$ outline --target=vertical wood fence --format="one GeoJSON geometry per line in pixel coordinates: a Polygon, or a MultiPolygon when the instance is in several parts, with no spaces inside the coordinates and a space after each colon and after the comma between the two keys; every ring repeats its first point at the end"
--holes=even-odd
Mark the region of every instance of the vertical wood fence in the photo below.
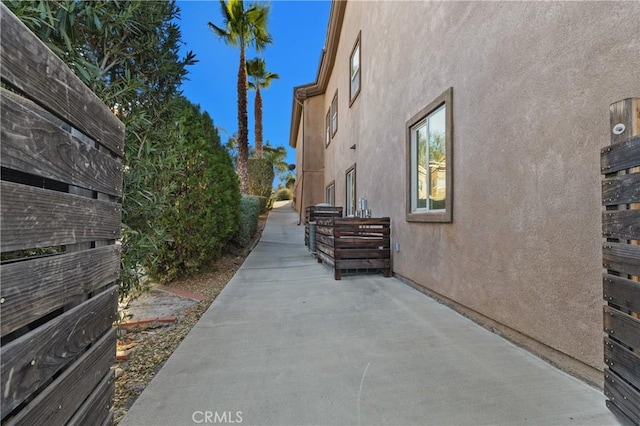
{"type": "Polygon", "coordinates": [[[110,424],[114,385],[112,366],[115,356],[115,332],[112,326],[116,318],[118,293],[116,284],[120,265],[120,250],[116,242],[120,235],[124,126],[114,115],[79,79],[4,6],[0,4],[1,28],[1,155],[1,293],[0,297],[1,359],[1,424],[110,424]]]}
{"type": "Polygon", "coordinates": [[[603,234],[606,240],[603,245],[603,266],[606,270],[603,275],[603,296],[606,302],[604,309],[604,330],[607,335],[604,342],[605,379],[604,388],[608,408],[620,418],[635,424],[640,424],[640,295],[640,116],[640,98],[630,98],[610,105],[610,119],[612,132],[611,145],[601,150],[601,171],[605,176],[602,183],[602,196],[604,209],[602,222],[603,234]]]}

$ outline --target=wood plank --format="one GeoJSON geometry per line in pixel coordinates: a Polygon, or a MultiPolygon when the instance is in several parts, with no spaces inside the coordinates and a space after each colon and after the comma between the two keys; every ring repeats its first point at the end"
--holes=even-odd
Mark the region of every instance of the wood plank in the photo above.
{"type": "Polygon", "coordinates": [[[331,247],[327,246],[323,246],[321,247],[317,247],[316,249],[316,253],[319,252],[320,252],[329,257],[334,258],[334,249],[331,247]]]}
{"type": "Polygon", "coordinates": [[[119,238],[121,221],[121,206],[117,204],[33,187],[9,182],[1,181],[0,191],[2,219],[1,228],[2,238],[0,242],[2,252],[40,247],[53,246],[100,240],[113,240],[119,238]]]}
{"type": "Polygon", "coordinates": [[[0,57],[2,64],[0,71],[2,81],[18,89],[44,108],[59,116],[121,157],[123,153],[125,126],[79,78],[14,15],[4,4],[0,4],[0,23],[3,35],[0,39],[0,57]]]}
{"type": "Polygon", "coordinates": [[[612,401],[606,400],[606,405],[608,409],[612,412],[621,426],[637,426],[637,423],[634,422],[621,411],[612,401]]]}
{"type": "Polygon", "coordinates": [[[604,273],[603,276],[603,298],[611,304],[616,305],[634,312],[640,312],[640,283],[621,277],[604,273]]]}
{"type": "Polygon", "coordinates": [[[614,404],[628,417],[637,424],[640,424],[640,392],[628,384],[617,374],[609,370],[605,370],[605,374],[604,393],[610,400],[614,404]]]}
{"type": "Polygon", "coordinates": [[[341,248],[347,247],[368,248],[379,248],[377,247],[390,248],[390,242],[385,240],[379,239],[371,239],[369,240],[361,238],[343,238],[336,238],[334,245],[341,248]]]}
{"type": "Polygon", "coordinates": [[[335,258],[344,259],[363,259],[370,258],[374,259],[385,258],[390,258],[390,249],[373,250],[359,249],[335,249],[335,258]]]}
{"type": "Polygon", "coordinates": [[[0,92],[1,114],[3,124],[1,132],[1,163],[4,167],[59,181],[115,196],[122,197],[122,167],[120,162],[107,154],[73,138],[71,134],[32,111],[38,108],[35,104],[28,107],[23,104],[32,103],[2,88],[0,92]]]}
{"type": "Polygon", "coordinates": [[[372,218],[356,218],[353,217],[349,218],[335,218],[335,226],[371,225],[390,225],[390,217],[372,218]]]}
{"type": "Polygon", "coordinates": [[[341,259],[335,258],[335,269],[383,269],[391,267],[390,259],[341,259]]]}
{"type": "Polygon", "coordinates": [[[15,340],[3,346],[0,350],[1,365],[0,369],[2,396],[2,415],[5,416],[32,394],[44,383],[84,351],[87,346],[97,341],[112,325],[116,318],[118,295],[117,287],[113,286],[102,293],[15,340]]]}
{"type": "Polygon", "coordinates": [[[640,202],[640,173],[632,173],[603,179],[602,184],[602,193],[603,205],[613,205],[628,204],[640,202]]]}
{"type": "Polygon", "coordinates": [[[115,391],[115,380],[113,371],[109,371],[98,385],[88,397],[85,402],[67,424],[69,426],[73,426],[98,425],[103,423],[109,417],[115,391]]]}
{"type": "Polygon", "coordinates": [[[617,210],[619,211],[610,210],[604,211],[602,215],[602,222],[603,236],[607,238],[616,238],[626,240],[640,240],[640,209],[636,209],[634,210],[617,210]]]}
{"type": "Polygon", "coordinates": [[[8,425],[22,425],[27,426],[41,424],[65,424],[80,407],[92,390],[96,388],[107,374],[111,374],[110,369],[115,361],[116,331],[114,327],[94,345],[60,376],[53,381],[46,389],[27,405],[14,417],[10,419],[8,425]]]}
{"type": "Polygon", "coordinates": [[[605,363],[609,369],[626,378],[631,384],[640,389],[640,356],[627,348],[610,339],[605,337],[604,354],[605,363]]]}
{"type": "Polygon", "coordinates": [[[315,221],[317,225],[317,227],[319,227],[324,226],[333,228],[334,225],[333,224],[334,219],[332,218],[319,218],[315,221]]]}
{"type": "Polygon", "coordinates": [[[604,331],[607,333],[613,338],[628,346],[636,349],[640,348],[640,320],[608,306],[603,307],[604,331]]]}
{"type": "Polygon", "coordinates": [[[628,98],[615,102],[610,105],[610,113],[611,143],[615,143],[623,141],[640,134],[640,98],[636,97],[637,98],[628,98]],[[614,127],[620,123],[625,125],[624,131],[618,134],[613,132],[614,127]]]}
{"type": "Polygon", "coordinates": [[[333,227],[325,226],[316,226],[316,234],[332,236],[333,238],[333,227]]]}
{"type": "Polygon", "coordinates": [[[318,260],[319,259],[325,263],[326,263],[331,266],[335,265],[334,264],[334,260],[333,257],[328,256],[325,254],[319,251],[317,253],[318,260]]]}
{"type": "Polygon", "coordinates": [[[328,246],[332,246],[334,245],[334,241],[333,237],[322,235],[318,234],[320,235],[316,235],[316,244],[320,243],[328,246]]]}
{"type": "Polygon", "coordinates": [[[636,136],[624,141],[623,141],[602,149],[601,152],[601,174],[607,174],[623,170],[629,169],[640,165],[640,136],[636,136]]]}
{"type": "Polygon", "coordinates": [[[113,245],[79,252],[52,256],[7,264],[0,266],[0,275],[2,279],[0,294],[2,305],[0,316],[1,334],[3,336],[63,306],[79,296],[86,299],[86,295],[118,279],[120,267],[120,246],[113,245]]]}
{"type": "Polygon", "coordinates": [[[603,245],[603,267],[607,269],[630,275],[640,276],[640,246],[621,243],[605,242],[603,245]]]}

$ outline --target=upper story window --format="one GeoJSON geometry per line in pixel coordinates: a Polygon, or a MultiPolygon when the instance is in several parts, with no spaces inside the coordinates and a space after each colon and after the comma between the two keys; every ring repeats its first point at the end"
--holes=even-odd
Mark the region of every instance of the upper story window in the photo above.
{"type": "Polygon", "coordinates": [[[406,123],[407,141],[407,221],[438,222],[452,222],[452,216],[452,125],[452,89],[450,88],[413,117],[406,123]]]}
{"type": "Polygon", "coordinates": [[[346,189],[345,196],[346,216],[355,216],[356,212],[356,168],[355,164],[346,171],[346,189]]]}
{"type": "Polygon", "coordinates": [[[331,112],[331,128],[332,138],[333,136],[337,132],[338,126],[338,92],[336,89],[336,92],[333,98],[331,105],[330,114],[331,112]]]}
{"type": "Polygon", "coordinates": [[[326,115],[325,124],[325,146],[329,145],[331,141],[331,111],[329,110],[326,115]]]}
{"type": "Polygon", "coordinates": [[[360,92],[360,74],[361,76],[360,67],[361,60],[360,49],[360,32],[359,34],[354,47],[351,54],[350,59],[350,105],[353,103],[360,92]]]}

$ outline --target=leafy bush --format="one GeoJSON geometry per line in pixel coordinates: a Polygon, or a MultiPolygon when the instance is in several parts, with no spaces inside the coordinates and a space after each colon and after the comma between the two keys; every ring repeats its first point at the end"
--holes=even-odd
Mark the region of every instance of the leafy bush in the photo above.
{"type": "Polygon", "coordinates": [[[260,214],[265,214],[272,207],[272,203],[270,203],[271,198],[270,197],[258,196],[260,203],[260,214]]]}
{"type": "Polygon", "coordinates": [[[276,201],[289,200],[293,199],[293,195],[292,191],[288,188],[283,188],[279,190],[278,190],[275,197],[276,201]]]}
{"type": "Polygon", "coordinates": [[[271,194],[274,177],[273,163],[270,160],[262,158],[250,158],[248,163],[249,189],[249,194],[258,196],[269,197],[271,194]]]}
{"type": "Polygon", "coordinates": [[[243,194],[240,203],[240,216],[238,232],[235,237],[235,242],[242,247],[246,247],[257,230],[259,214],[260,214],[260,199],[256,196],[243,194]]]}
{"type": "Polygon", "coordinates": [[[221,145],[217,132],[210,117],[184,98],[176,100],[178,111],[176,129],[176,141],[180,155],[175,175],[169,177],[170,182],[176,183],[174,189],[168,196],[168,201],[159,219],[160,224],[168,233],[170,237],[159,246],[156,261],[148,266],[153,277],[160,279],[169,279],[197,271],[203,265],[220,257],[224,247],[237,232],[240,197],[238,180],[227,152],[221,145]]]}

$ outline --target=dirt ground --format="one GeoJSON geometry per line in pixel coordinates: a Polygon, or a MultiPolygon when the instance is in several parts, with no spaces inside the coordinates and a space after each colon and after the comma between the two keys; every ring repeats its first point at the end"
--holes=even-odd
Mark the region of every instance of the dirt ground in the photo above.
{"type": "Polygon", "coordinates": [[[127,353],[126,360],[119,360],[114,366],[116,377],[116,388],[113,408],[115,425],[117,425],[145,388],[218,295],[242,264],[261,236],[268,215],[262,215],[259,220],[258,231],[246,249],[233,253],[227,254],[212,264],[208,270],[197,276],[177,280],[164,284],[170,288],[204,296],[204,300],[185,304],[188,306],[180,306],[174,322],[148,324],[143,326],[119,328],[118,350],[120,354],[127,353]]]}

